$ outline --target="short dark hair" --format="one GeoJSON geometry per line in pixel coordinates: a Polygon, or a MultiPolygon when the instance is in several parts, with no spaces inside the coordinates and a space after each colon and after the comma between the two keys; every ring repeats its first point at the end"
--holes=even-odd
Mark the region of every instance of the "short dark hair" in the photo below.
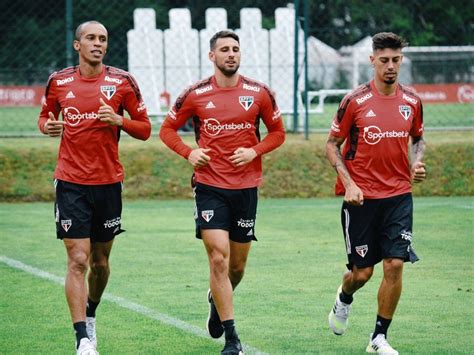
{"type": "Polygon", "coordinates": [[[401,49],[407,46],[408,44],[405,39],[391,32],[381,32],[376,34],[372,38],[372,47],[373,51],[386,48],[395,49],[401,49]]]}
{"type": "Polygon", "coordinates": [[[214,34],[210,40],[210,50],[212,51],[215,49],[217,40],[220,38],[225,38],[229,37],[234,39],[235,40],[240,44],[239,36],[234,32],[229,30],[222,30],[224,31],[220,31],[214,34]]]}
{"type": "Polygon", "coordinates": [[[105,29],[105,26],[101,23],[97,21],[93,20],[89,21],[84,22],[77,26],[76,30],[75,31],[75,40],[79,41],[81,37],[83,30],[83,28],[87,25],[91,24],[95,24],[102,25],[105,29]]]}

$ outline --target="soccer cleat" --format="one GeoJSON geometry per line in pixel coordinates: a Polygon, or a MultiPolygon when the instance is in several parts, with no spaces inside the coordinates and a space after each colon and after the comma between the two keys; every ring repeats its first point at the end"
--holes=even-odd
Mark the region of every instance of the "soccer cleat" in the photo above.
{"type": "Polygon", "coordinates": [[[212,338],[220,338],[224,332],[224,328],[223,327],[218,313],[211,295],[211,290],[208,290],[207,299],[208,297],[209,309],[209,315],[206,323],[206,327],[208,331],[208,332],[212,338]]]}
{"type": "Polygon", "coordinates": [[[231,338],[233,339],[226,340],[225,345],[222,351],[221,350],[221,355],[242,355],[244,354],[242,346],[239,339],[237,338],[231,338]]]}
{"type": "Polygon", "coordinates": [[[77,349],[76,355],[99,355],[90,339],[86,338],[82,338],[80,341],[79,346],[77,349]]]}
{"type": "Polygon", "coordinates": [[[86,317],[86,328],[87,334],[91,342],[94,346],[94,348],[97,348],[96,326],[96,318],[94,317],[86,317]]]}
{"type": "Polygon", "coordinates": [[[333,307],[328,316],[329,326],[335,335],[343,335],[348,327],[348,318],[351,307],[351,305],[345,303],[340,300],[339,296],[342,291],[342,284],[337,291],[335,302],[333,307]]]}
{"type": "Polygon", "coordinates": [[[373,334],[371,334],[370,337],[369,343],[366,349],[367,354],[368,353],[376,353],[388,355],[397,355],[400,353],[394,349],[393,349],[387,341],[384,334],[378,334],[373,340],[372,338],[373,334]]]}

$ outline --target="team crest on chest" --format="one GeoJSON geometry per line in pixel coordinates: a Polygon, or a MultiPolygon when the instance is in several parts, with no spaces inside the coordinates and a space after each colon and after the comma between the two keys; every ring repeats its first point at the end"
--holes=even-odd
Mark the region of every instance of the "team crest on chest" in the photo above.
{"type": "Polygon", "coordinates": [[[112,98],[116,91],[116,86],[114,85],[106,85],[100,87],[101,91],[102,94],[109,100],[112,98]]]}
{"type": "Polygon", "coordinates": [[[411,114],[411,107],[407,105],[400,105],[399,107],[399,111],[401,115],[402,115],[405,120],[408,120],[411,114]]]}
{"type": "Polygon", "coordinates": [[[243,108],[247,111],[248,111],[253,104],[254,102],[254,96],[239,96],[239,102],[243,108]]]}

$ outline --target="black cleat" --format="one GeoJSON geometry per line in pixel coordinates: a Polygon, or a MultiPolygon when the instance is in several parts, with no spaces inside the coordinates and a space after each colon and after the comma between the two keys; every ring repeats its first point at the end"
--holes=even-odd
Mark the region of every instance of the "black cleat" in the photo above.
{"type": "Polygon", "coordinates": [[[224,331],[220,318],[212,298],[211,291],[209,290],[207,295],[209,304],[209,314],[206,325],[208,332],[212,338],[219,338],[223,335],[224,331]]]}
{"type": "Polygon", "coordinates": [[[226,340],[226,342],[224,348],[221,353],[221,355],[242,355],[244,354],[242,346],[239,339],[237,338],[231,338],[233,339],[226,340]]]}

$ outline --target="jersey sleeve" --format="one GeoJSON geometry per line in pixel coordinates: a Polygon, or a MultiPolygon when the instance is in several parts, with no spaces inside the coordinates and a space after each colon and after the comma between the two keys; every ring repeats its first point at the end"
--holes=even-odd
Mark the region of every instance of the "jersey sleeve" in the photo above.
{"type": "Polygon", "coordinates": [[[45,95],[40,114],[38,120],[38,127],[41,132],[45,134],[44,130],[44,126],[49,117],[49,112],[53,113],[57,120],[61,110],[61,109],[59,104],[57,100],[55,86],[53,79],[56,73],[50,75],[47,83],[45,91],[45,95]]]}
{"type": "Polygon", "coordinates": [[[333,120],[331,125],[330,134],[336,137],[343,138],[347,137],[353,124],[353,105],[350,99],[348,94],[341,102],[335,115],[334,114],[333,120]]]}
{"type": "Polygon", "coordinates": [[[261,110],[260,114],[265,125],[267,127],[268,133],[263,140],[256,145],[252,147],[259,156],[269,152],[275,149],[284,143],[285,139],[285,131],[280,110],[273,94],[266,86],[264,91],[263,89],[261,110]]]}
{"type": "Polygon", "coordinates": [[[137,83],[133,77],[129,74],[130,78],[129,86],[125,95],[124,95],[122,104],[124,108],[130,115],[130,120],[124,117],[122,129],[131,136],[141,140],[145,140],[149,138],[151,133],[151,125],[143,99],[137,83]]]}
{"type": "Polygon", "coordinates": [[[159,135],[161,140],[172,150],[186,159],[187,159],[192,150],[192,148],[185,144],[177,132],[187,121],[187,120],[194,115],[194,108],[192,104],[192,98],[190,97],[191,89],[187,89],[180,95],[173,106],[168,112],[164,122],[161,127],[159,135]]]}
{"type": "Polygon", "coordinates": [[[420,99],[419,103],[416,109],[411,129],[410,131],[410,135],[414,137],[421,137],[423,134],[424,129],[423,124],[423,106],[420,99]]]}

